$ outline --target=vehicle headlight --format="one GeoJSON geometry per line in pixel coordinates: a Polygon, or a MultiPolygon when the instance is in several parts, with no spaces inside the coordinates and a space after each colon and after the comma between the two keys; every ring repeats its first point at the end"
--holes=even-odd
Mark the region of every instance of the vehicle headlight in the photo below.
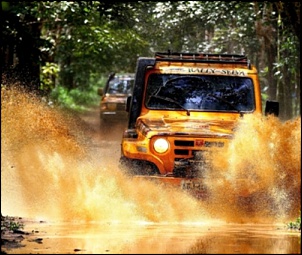
{"type": "Polygon", "coordinates": [[[164,153],[168,150],[169,146],[169,145],[168,141],[162,138],[157,139],[154,143],[154,150],[158,153],[164,153]]]}

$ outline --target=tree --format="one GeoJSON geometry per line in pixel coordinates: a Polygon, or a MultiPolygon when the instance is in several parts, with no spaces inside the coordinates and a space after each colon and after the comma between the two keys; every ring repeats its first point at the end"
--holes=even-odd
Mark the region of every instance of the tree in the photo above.
{"type": "Polygon", "coordinates": [[[31,11],[34,7],[34,3],[22,2],[13,2],[8,5],[1,1],[1,11],[2,25],[1,64],[2,68],[1,83],[9,84],[17,82],[23,87],[33,91],[38,91],[40,82],[39,78],[40,58],[40,53],[38,49],[41,42],[41,27],[39,22],[37,22],[35,17],[31,11]],[[15,15],[19,13],[23,15],[15,15]]]}
{"type": "Polygon", "coordinates": [[[264,95],[268,99],[280,101],[280,116],[285,119],[293,117],[300,113],[300,76],[300,10],[298,2],[258,2],[218,1],[210,2],[204,1],[148,2],[59,1],[47,2],[2,2],[3,34],[1,59],[3,83],[13,79],[18,80],[30,89],[42,91],[47,94],[58,85],[70,90],[77,88],[84,90],[100,76],[106,76],[111,72],[134,72],[137,56],[152,56],[155,51],[172,51],[246,54],[259,71],[264,95]],[[54,67],[58,72],[58,77],[53,76],[47,86],[40,77],[40,72],[49,66],[54,67]]]}

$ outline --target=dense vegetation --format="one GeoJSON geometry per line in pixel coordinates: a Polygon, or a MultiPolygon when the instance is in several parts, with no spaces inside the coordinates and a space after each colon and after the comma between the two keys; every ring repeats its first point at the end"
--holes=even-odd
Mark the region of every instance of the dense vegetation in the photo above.
{"type": "Polygon", "coordinates": [[[29,1],[1,1],[2,30],[1,51],[1,86],[9,86],[17,82],[22,86],[64,106],[80,106],[98,99],[96,88],[104,85],[104,80],[110,72],[134,72],[137,56],[152,56],[155,51],[203,52],[247,54],[252,63],[256,65],[261,75],[261,79],[263,99],[276,100],[280,102],[280,118],[289,119],[300,115],[300,2],[292,2],[278,1],[274,2],[210,1],[116,2],[88,1],[29,1]]]}

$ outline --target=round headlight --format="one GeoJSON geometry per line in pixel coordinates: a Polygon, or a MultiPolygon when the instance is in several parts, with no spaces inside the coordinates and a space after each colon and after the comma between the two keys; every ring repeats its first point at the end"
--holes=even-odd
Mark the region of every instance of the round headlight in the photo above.
{"type": "Polygon", "coordinates": [[[168,150],[169,146],[169,143],[167,142],[168,141],[162,138],[158,139],[154,142],[154,148],[156,152],[160,153],[164,153],[168,150]]]}

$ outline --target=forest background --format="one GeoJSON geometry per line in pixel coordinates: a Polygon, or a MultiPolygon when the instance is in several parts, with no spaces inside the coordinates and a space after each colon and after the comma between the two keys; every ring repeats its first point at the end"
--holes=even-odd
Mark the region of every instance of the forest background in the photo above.
{"type": "Polygon", "coordinates": [[[271,2],[263,1],[246,2],[236,1],[150,1],[146,2],[58,1],[14,1],[6,2],[1,0],[1,88],[19,86],[40,96],[50,104],[80,110],[90,105],[96,105],[99,99],[97,88],[103,86],[110,72],[126,73],[135,71],[137,57],[151,57],[158,51],[215,53],[246,54],[259,71],[261,84],[263,101],[274,100],[280,103],[280,119],[287,120],[301,115],[300,94],[300,2],[275,1],[271,2]]]}

